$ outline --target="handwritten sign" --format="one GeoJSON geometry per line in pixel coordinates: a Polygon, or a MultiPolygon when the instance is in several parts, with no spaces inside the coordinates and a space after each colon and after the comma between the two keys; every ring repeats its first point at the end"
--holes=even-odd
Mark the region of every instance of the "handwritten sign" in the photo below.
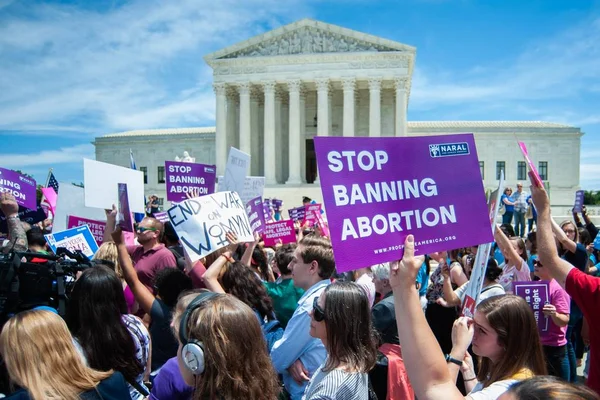
{"type": "Polygon", "coordinates": [[[325,207],[328,211],[328,220],[338,273],[401,258],[405,239],[408,234],[415,234],[416,255],[454,248],[460,248],[493,241],[474,139],[472,134],[420,137],[383,137],[379,138],[315,137],[314,141],[325,207]]]}
{"type": "Polygon", "coordinates": [[[198,189],[201,195],[213,194],[215,189],[216,169],[215,165],[207,165],[194,163],[167,161],[165,162],[167,201],[178,202],[187,199],[186,194],[193,189],[198,189]]]}
{"type": "Polygon", "coordinates": [[[195,262],[221,248],[229,244],[226,235],[230,231],[236,234],[240,242],[250,242],[254,240],[253,234],[247,214],[245,206],[241,201],[238,194],[234,192],[226,191],[187,200],[171,207],[167,212],[168,216],[190,260],[195,262]]]}
{"type": "MultiPolygon", "coordinates": [[[[473,318],[476,304],[478,303],[479,296],[483,286],[490,251],[492,247],[492,243],[487,243],[479,246],[473,265],[465,294],[465,299],[462,310],[462,315],[473,318]]],[[[494,231],[496,226],[495,222],[497,217],[501,198],[504,188],[504,174],[502,170],[498,188],[490,194],[488,201],[488,208],[491,230],[494,231]]]]}
{"type": "Polygon", "coordinates": [[[247,172],[250,166],[250,155],[243,152],[231,146],[229,153],[224,176],[223,179],[219,179],[219,191],[233,191],[239,194],[243,193],[245,186],[245,179],[247,175],[247,172]]]}
{"type": "Polygon", "coordinates": [[[266,224],[263,234],[264,245],[268,247],[276,246],[278,242],[282,244],[291,243],[295,243],[297,239],[294,226],[294,222],[291,220],[284,220],[266,224]]]}
{"type": "Polygon", "coordinates": [[[584,203],[584,191],[582,190],[577,190],[575,194],[575,199],[574,204],[573,211],[577,213],[581,213],[584,203]]]}
{"type": "Polygon", "coordinates": [[[67,248],[69,251],[74,252],[78,250],[82,252],[90,260],[99,248],[90,230],[88,225],[81,226],[52,234],[44,235],[46,242],[56,254],[57,248],[62,247],[67,248]]]}
{"type": "Polygon", "coordinates": [[[0,193],[11,193],[15,198],[17,204],[31,210],[37,210],[36,193],[36,181],[33,179],[14,171],[8,169],[0,168],[0,193]]]}
{"type": "Polygon", "coordinates": [[[99,221],[68,215],[67,228],[69,229],[85,225],[89,227],[92,234],[98,245],[100,245],[103,243],[104,233],[106,225],[106,221],[99,221]]]}
{"type": "MultiPolygon", "coordinates": [[[[246,204],[251,200],[257,197],[262,197],[264,193],[265,181],[265,177],[248,176],[244,178],[244,185],[242,191],[238,193],[242,201],[246,204]]],[[[220,182],[223,182],[224,177],[219,177],[219,186],[219,191],[223,191],[223,186],[220,182]]]]}
{"type": "Polygon", "coordinates": [[[261,233],[264,231],[265,223],[265,218],[263,204],[261,197],[257,197],[246,204],[246,209],[251,227],[252,231],[257,233],[261,233]]]}
{"type": "Polygon", "coordinates": [[[545,304],[549,302],[550,298],[549,293],[549,282],[545,281],[537,281],[533,282],[513,282],[513,288],[515,295],[522,297],[529,304],[532,309],[541,335],[549,329],[550,318],[544,315],[542,310],[545,304]]]}

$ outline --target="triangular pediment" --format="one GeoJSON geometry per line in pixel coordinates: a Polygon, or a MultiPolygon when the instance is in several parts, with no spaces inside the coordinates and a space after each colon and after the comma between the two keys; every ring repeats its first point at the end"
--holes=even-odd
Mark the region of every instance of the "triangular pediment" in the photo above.
{"type": "Polygon", "coordinates": [[[415,53],[416,49],[411,46],[322,22],[309,19],[304,19],[297,22],[284,26],[210,54],[205,57],[205,61],[240,58],[249,57],[260,57],[281,56],[305,54],[344,53],[355,52],[404,52],[415,53]]]}

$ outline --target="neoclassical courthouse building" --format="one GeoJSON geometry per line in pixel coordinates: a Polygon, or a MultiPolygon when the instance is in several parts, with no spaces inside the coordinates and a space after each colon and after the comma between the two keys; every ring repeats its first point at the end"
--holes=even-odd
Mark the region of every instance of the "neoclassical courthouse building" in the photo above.
{"type": "Polygon", "coordinates": [[[266,177],[265,197],[282,198],[289,207],[298,205],[303,195],[321,200],[313,141],[314,136],[357,136],[361,137],[422,136],[474,132],[484,186],[489,190],[497,186],[500,171],[504,170],[509,187],[527,178],[525,164],[516,144],[515,135],[527,144],[531,155],[549,189],[553,205],[571,206],[579,183],[580,141],[582,134],[579,128],[549,122],[471,121],[449,122],[443,121],[411,122],[406,119],[416,52],[415,47],[310,19],[304,19],[252,38],[205,56],[205,60],[214,72],[214,89],[216,97],[216,127],[200,127],[143,130],[109,134],[95,139],[96,160],[125,166],[129,166],[129,149],[133,150],[137,166],[145,172],[146,194],[155,193],[162,199],[166,198],[164,161],[173,159],[186,151],[200,163],[216,164],[219,175],[223,173],[229,147],[234,146],[252,155],[251,175],[266,177]]]}

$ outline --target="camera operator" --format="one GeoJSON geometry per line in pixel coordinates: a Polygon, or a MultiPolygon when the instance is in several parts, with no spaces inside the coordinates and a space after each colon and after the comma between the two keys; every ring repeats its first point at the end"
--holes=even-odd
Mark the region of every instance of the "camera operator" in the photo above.
{"type": "Polygon", "coordinates": [[[7,219],[9,237],[9,241],[0,249],[3,253],[7,253],[12,250],[17,251],[26,251],[28,247],[26,232],[19,218],[18,213],[19,207],[14,196],[9,193],[0,193],[0,209],[7,219]]]}

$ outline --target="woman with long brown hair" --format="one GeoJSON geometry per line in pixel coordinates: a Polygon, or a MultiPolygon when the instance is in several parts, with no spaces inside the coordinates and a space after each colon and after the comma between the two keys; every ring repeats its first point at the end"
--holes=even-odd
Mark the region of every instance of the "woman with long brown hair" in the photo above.
{"type": "Polygon", "coordinates": [[[18,400],[44,400],[51,399],[73,400],[82,398],[107,400],[130,399],[128,387],[122,374],[112,370],[101,372],[87,367],[73,344],[73,339],[65,323],[60,316],[49,311],[41,310],[34,310],[20,313],[10,319],[4,326],[0,335],[0,352],[12,381],[23,388],[7,398],[18,400]]]}
{"type": "Polygon", "coordinates": [[[370,304],[367,295],[361,287],[352,282],[335,282],[327,287],[322,294],[315,301],[311,315],[312,319],[310,330],[311,336],[318,338],[322,341],[327,351],[327,357],[324,363],[314,373],[304,395],[304,400],[332,398],[364,400],[368,399],[368,373],[375,365],[377,353],[377,345],[371,320],[370,304]]]}
{"type": "Polygon", "coordinates": [[[230,295],[209,292],[200,294],[189,304],[181,317],[178,333],[180,345],[178,353],[179,368],[186,383],[194,388],[194,399],[260,399],[271,400],[276,399],[280,391],[276,374],[269,356],[258,320],[251,308],[241,301],[230,295]]]}

